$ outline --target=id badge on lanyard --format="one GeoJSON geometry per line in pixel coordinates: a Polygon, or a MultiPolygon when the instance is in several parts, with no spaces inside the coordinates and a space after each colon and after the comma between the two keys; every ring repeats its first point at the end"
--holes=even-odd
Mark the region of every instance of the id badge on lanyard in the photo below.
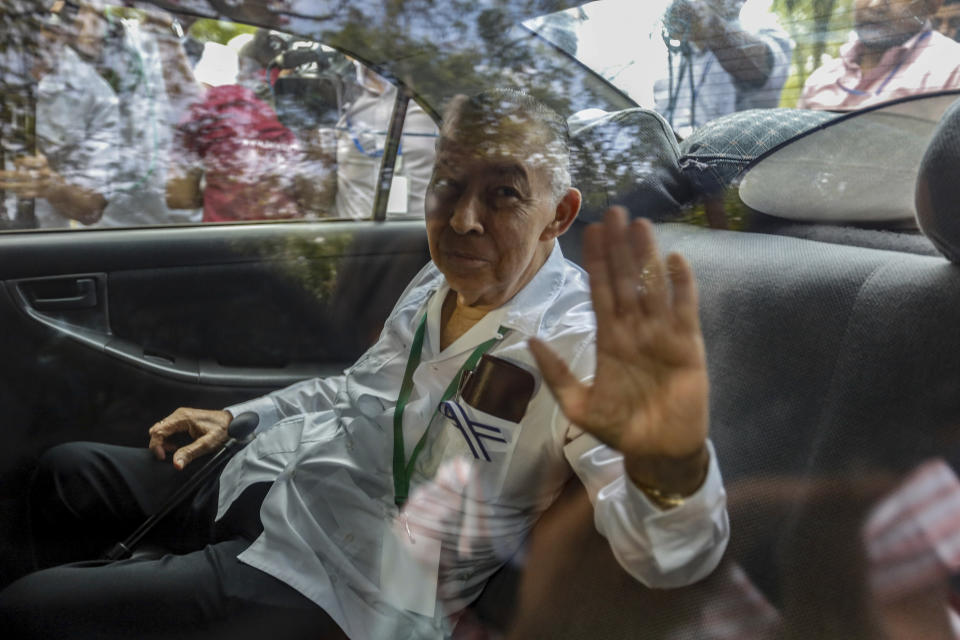
{"type": "MultiPolygon", "coordinates": [[[[410,479],[417,459],[425,444],[429,432],[439,413],[439,407],[432,413],[430,422],[407,461],[404,451],[402,423],[404,411],[413,389],[413,375],[420,363],[426,324],[426,313],[415,334],[394,413],[394,450],[393,469],[395,492],[395,502],[400,511],[399,517],[391,521],[385,529],[382,541],[380,582],[381,594],[392,606],[430,617],[434,616],[435,611],[441,541],[415,531],[402,510],[410,491],[410,479]]],[[[469,373],[492,346],[504,337],[507,330],[500,326],[496,336],[479,345],[463,364],[444,392],[441,402],[448,400],[459,392],[469,373]]]]}
{"type": "MultiPolygon", "coordinates": [[[[413,375],[420,363],[423,343],[426,327],[426,315],[425,313],[414,336],[403,379],[394,412],[394,429],[393,470],[396,506],[402,507],[409,495],[410,481],[416,460],[425,445],[432,424],[439,411],[439,404],[432,414],[430,422],[408,459],[405,454],[403,432],[403,414],[413,388],[413,375]]],[[[448,385],[442,396],[440,404],[450,399],[457,391],[465,372],[473,369],[488,350],[505,336],[508,330],[501,326],[495,336],[477,346],[448,385]]]]}

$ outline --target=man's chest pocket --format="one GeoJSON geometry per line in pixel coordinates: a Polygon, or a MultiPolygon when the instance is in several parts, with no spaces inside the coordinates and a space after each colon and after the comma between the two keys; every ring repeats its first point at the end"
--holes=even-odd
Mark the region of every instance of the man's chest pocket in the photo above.
{"type": "Polygon", "coordinates": [[[536,388],[536,379],[524,367],[488,354],[482,357],[475,370],[466,376],[454,398],[441,403],[437,412],[438,429],[430,459],[433,466],[455,458],[472,462],[473,486],[482,491],[482,495],[474,495],[477,500],[495,500],[502,490],[520,433],[520,426],[536,388]]]}
{"type": "Polygon", "coordinates": [[[474,408],[461,399],[445,401],[439,406],[439,412],[445,420],[445,428],[459,433],[470,454],[476,461],[490,463],[497,459],[501,459],[512,450],[520,428],[518,423],[502,419],[474,408]]]}
{"type": "Polygon", "coordinates": [[[472,407],[462,399],[453,399],[442,402],[432,422],[424,452],[417,461],[416,473],[420,482],[429,482],[438,477],[444,477],[443,467],[461,461],[469,462],[470,478],[467,487],[472,499],[482,502],[496,501],[501,491],[508,472],[521,427],[519,423],[502,419],[472,407]]]}

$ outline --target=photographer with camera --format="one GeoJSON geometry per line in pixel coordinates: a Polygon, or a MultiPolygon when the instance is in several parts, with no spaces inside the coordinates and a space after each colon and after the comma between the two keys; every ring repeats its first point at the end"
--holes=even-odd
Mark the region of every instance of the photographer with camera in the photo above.
{"type": "Polygon", "coordinates": [[[686,136],[695,128],[717,117],[743,109],[777,107],[789,70],[793,42],[777,23],[774,17],[754,0],[673,0],[662,17],[662,35],[668,50],[667,77],[657,80],[654,86],[655,107],[681,136],[686,136]]]}

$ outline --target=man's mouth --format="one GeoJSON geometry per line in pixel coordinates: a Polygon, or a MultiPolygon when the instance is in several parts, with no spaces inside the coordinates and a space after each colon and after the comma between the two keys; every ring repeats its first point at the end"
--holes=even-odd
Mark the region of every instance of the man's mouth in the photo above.
{"type": "Polygon", "coordinates": [[[460,249],[442,249],[445,256],[450,260],[456,263],[467,265],[479,266],[489,262],[485,257],[478,253],[467,251],[460,249]]]}

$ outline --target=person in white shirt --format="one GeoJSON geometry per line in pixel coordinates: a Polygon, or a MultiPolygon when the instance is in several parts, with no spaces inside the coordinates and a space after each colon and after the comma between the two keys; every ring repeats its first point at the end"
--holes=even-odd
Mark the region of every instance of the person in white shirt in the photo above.
{"type": "MultiPolygon", "coordinates": [[[[76,16],[59,18],[59,29],[45,58],[49,58],[34,71],[39,75],[36,122],[38,155],[18,158],[17,171],[0,172],[0,183],[24,197],[37,197],[35,208],[36,226],[41,228],[98,227],[123,227],[200,221],[200,210],[169,210],[165,201],[168,159],[172,146],[171,125],[173,106],[168,98],[165,77],[174,75],[173,70],[164,68],[163,57],[171,58],[173,49],[156,31],[170,20],[159,12],[150,13],[148,23],[116,18],[99,2],[76,6],[76,16]]],[[[70,13],[61,6],[59,14],[70,13]]]]}
{"type": "MultiPolygon", "coordinates": [[[[254,411],[260,420],[255,439],[228,463],[221,476],[166,524],[161,541],[175,552],[156,561],[130,560],[98,568],[68,564],[26,576],[0,593],[0,625],[25,637],[117,638],[134,629],[173,634],[282,612],[280,622],[299,621],[317,637],[384,638],[448,638],[463,608],[479,595],[486,581],[513,553],[574,472],[594,501],[597,527],[608,539],[619,562],[641,582],[663,588],[689,584],[707,575],[721,559],[729,534],[723,486],[708,435],[707,378],[692,270],[679,254],[660,259],[648,221],[627,222],[626,212],[616,208],[584,234],[584,261],[589,275],[563,258],[556,240],[578,215],[581,193],[570,186],[566,124],[560,116],[519,91],[497,90],[453,101],[442,128],[425,211],[431,261],[406,288],[375,344],[341,376],[306,381],[225,410],[179,409],[150,428],[150,451],[84,443],[56,447],[43,458],[34,489],[35,536],[40,544],[103,547],[160,501],[196,457],[222,447],[232,417],[254,411]],[[180,448],[170,439],[182,431],[196,439],[180,448]]],[[[235,625],[226,635],[244,637],[235,625]]]]}
{"type": "Polygon", "coordinates": [[[664,116],[678,134],[686,138],[695,129],[723,115],[752,108],[770,108],[778,106],[782,88],[787,80],[794,43],[780,26],[764,0],[673,0],[663,16],[664,40],[668,49],[667,69],[654,83],[655,109],[664,116]]]}
{"type": "MultiPolygon", "coordinates": [[[[351,219],[369,219],[373,213],[381,162],[385,148],[387,130],[397,97],[397,88],[360,63],[354,62],[356,73],[355,91],[332,132],[335,143],[336,178],[332,185],[333,217],[351,219]]],[[[437,128],[430,116],[415,102],[409,101],[386,213],[387,218],[422,218],[424,214],[424,196],[434,162],[437,128]]]]}
{"type": "Polygon", "coordinates": [[[166,202],[166,188],[171,154],[177,153],[172,130],[181,117],[176,102],[170,98],[172,80],[179,86],[191,83],[193,79],[183,73],[185,63],[177,64],[183,53],[169,25],[172,19],[156,9],[143,20],[110,18],[116,26],[112,31],[100,61],[101,68],[113,75],[120,109],[118,152],[120,163],[109,201],[96,227],[127,227],[166,224],[199,223],[202,217],[201,209],[170,209],[166,202]]]}
{"type": "Polygon", "coordinates": [[[38,49],[31,71],[38,83],[36,90],[36,154],[13,158],[0,173],[0,188],[23,198],[35,198],[34,213],[36,227],[66,227],[76,223],[91,225],[101,220],[113,191],[113,184],[120,171],[121,157],[120,107],[115,92],[83,58],[89,60],[100,56],[100,40],[95,36],[103,27],[102,15],[90,5],[74,6],[75,11],[67,11],[63,3],[54,3],[42,33],[48,44],[38,49]]]}

